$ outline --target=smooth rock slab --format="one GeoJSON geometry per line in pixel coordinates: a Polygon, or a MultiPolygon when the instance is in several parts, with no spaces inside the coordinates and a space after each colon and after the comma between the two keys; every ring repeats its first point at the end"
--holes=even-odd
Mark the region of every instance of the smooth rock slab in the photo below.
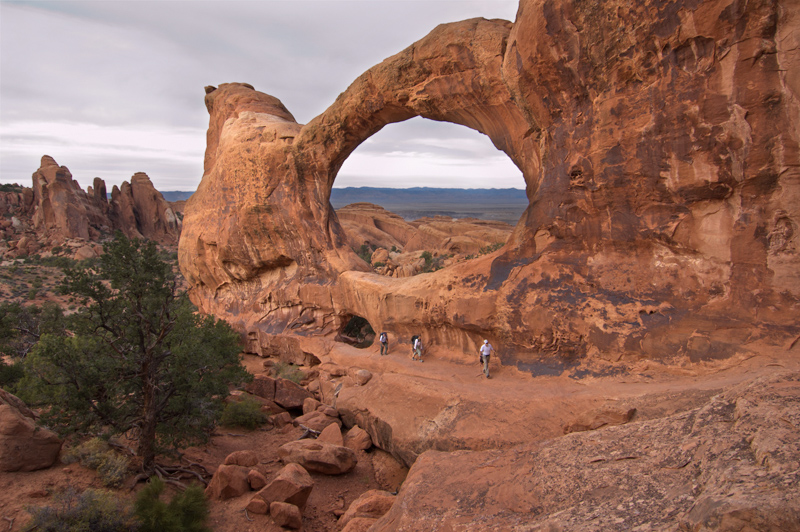
{"type": "Polygon", "coordinates": [[[358,460],[355,452],[347,447],[333,445],[315,440],[299,440],[285,444],[279,448],[278,453],[281,459],[286,463],[292,463],[299,464],[308,470],[330,475],[336,475],[351,471],[356,465],[358,460]]]}

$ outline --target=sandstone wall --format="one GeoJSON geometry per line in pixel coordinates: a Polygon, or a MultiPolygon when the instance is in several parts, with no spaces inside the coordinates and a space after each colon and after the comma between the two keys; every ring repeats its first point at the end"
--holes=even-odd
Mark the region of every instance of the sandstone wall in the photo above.
{"type": "Polygon", "coordinates": [[[523,364],[542,356],[618,358],[625,356],[710,358],[728,356],[752,339],[767,337],[778,343],[796,337],[800,286],[797,226],[800,214],[798,7],[795,2],[711,0],[608,2],[522,0],[515,23],[477,19],[439,26],[423,39],[364,73],[321,115],[302,127],[278,100],[241,83],[206,89],[210,121],[203,182],[187,204],[179,256],[195,302],[204,310],[268,333],[331,334],[351,315],[365,316],[376,330],[388,330],[401,340],[421,331],[429,344],[472,352],[483,337],[491,338],[506,364],[523,364]],[[351,250],[329,201],[331,187],[344,160],[359,144],[386,125],[415,116],[456,123],[482,132],[522,170],[530,203],[507,245],[498,252],[465,265],[407,279],[375,279],[351,250]]]}

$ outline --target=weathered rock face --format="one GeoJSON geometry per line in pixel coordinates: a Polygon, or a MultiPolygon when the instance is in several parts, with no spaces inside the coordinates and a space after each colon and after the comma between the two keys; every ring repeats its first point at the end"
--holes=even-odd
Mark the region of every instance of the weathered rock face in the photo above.
{"type": "Polygon", "coordinates": [[[549,441],[525,445],[506,451],[492,451],[444,453],[433,451],[423,453],[411,469],[393,507],[371,530],[384,531],[418,530],[420,522],[430,529],[457,530],[695,530],[699,531],[800,530],[800,484],[797,480],[800,457],[800,435],[796,428],[800,420],[800,374],[786,373],[741,385],[712,398],[705,406],[669,417],[588,432],[575,433],[549,441]]]}
{"type": "Polygon", "coordinates": [[[102,234],[120,230],[130,238],[147,238],[163,244],[176,244],[180,235],[181,223],[163,197],[153,186],[146,174],[138,173],[133,176],[130,183],[123,182],[121,190],[115,186],[112,190],[111,202],[107,201],[106,186],[102,179],[96,177],[91,188],[84,192],[65,166],[59,166],[51,156],[43,156],[40,168],[33,175],[33,198],[25,207],[30,214],[36,232],[52,239],[74,239],[95,240],[102,234]]]}
{"type": "Polygon", "coordinates": [[[439,26],[426,37],[360,76],[323,114],[301,127],[277,99],[236,83],[208,89],[206,102],[210,117],[204,179],[187,206],[179,259],[197,305],[243,326],[269,333],[334,334],[355,314],[402,341],[421,329],[436,343],[473,353],[482,337],[491,337],[504,364],[527,363],[542,356],[665,357],[684,355],[694,360],[728,356],[746,340],[765,337],[779,343],[798,333],[800,182],[800,83],[797,27],[800,7],[786,0],[741,3],[730,0],[583,2],[567,0],[522,0],[515,23],[477,19],[439,26]],[[377,278],[351,250],[328,197],[342,161],[362,142],[388,124],[415,116],[458,123],[486,134],[523,172],[530,204],[505,247],[494,254],[431,274],[401,279],[377,278]]]}
{"type": "Polygon", "coordinates": [[[62,443],[60,439],[50,430],[36,426],[33,414],[22,401],[13,395],[0,389],[0,471],[10,472],[17,471],[33,471],[47,468],[53,465],[58,458],[62,443]]]}

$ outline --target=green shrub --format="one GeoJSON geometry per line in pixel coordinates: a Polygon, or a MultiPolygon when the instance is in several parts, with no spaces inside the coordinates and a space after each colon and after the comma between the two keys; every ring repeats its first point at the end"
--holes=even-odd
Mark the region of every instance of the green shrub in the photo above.
{"type": "Polygon", "coordinates": [[[238,427],[253,430],[266,423],[268,418],[266,414],[261,411],[261,404],[256,400],[246,395],[243,400],[227,404],[224,409],[220,421],[220,425],[231,427],[238,427]]]}
{"type": "Polygon", "coordinates": [[[213,532],[205,524],[209,514],[208,505],[202,488],[196,485],[192,485],[183,492],[175,495],[168,504],[161,501],[160,496],[164,489],[164,482],[156,477],[152,477],[145,488],[138,494],[134,507],[135,514],[140,521],[139,532],[213,532]]]}
{"type": "Polygon", "coordinates": [[[88,489],[80,495],[71,489],[54,497],[54,506],[30,507],[26,509],[32,516],[31,521],[26,524],[23,530],[27,531],[48,532],[132,532],[138,530],[137,522],[129,507],[121,502],[115,495],[105,492],[88,489]]]}
{"type": "Polygon", "coordinates": [[[381,268],[385,266],[385,263],[381,261],[378,261],[373,264],[374,269],[375,268],[381,268]]]}
{"type": "Polygon", "coordinates": [[[283,362],[277,362],[273,368],[276,377],[285,379],[300,384],[305,375],[296,366],[283,362]]]}
{"type": "Polygon", "coordinates": [[[392,246],[390,251],[393,252],[398,252],[398,250],[396,246],[394,245],[392,246]]]}
{"type": "Polygon", "coordinates": [[[371,263],[371,258],[373,250],[370,245],[366,244],[362,244],[358,250],[355,250],[358,256],[363,260],[369,264],[371,263]]]}

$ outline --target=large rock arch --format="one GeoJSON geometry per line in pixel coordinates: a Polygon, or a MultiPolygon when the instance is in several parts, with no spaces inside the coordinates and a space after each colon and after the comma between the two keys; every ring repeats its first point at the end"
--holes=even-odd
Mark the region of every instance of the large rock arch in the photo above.
{"type": "Polygon", "coordinates": [[[436,27],[427,37],[364,73],[321,115],[303,127],[277,99],[240,83],[206,89],[210,121],[203,181],[187,205],[179,256],[195,302],[205,311],[221,315],[244,328],[270,334],[330,334],[338,328],[340,316],[357,314],[402,339],[422,330],[430,342],[474,353],[477,340],[489,335],[502,349],[504,363],[527,362],[542,355],[619,357],[624,355],[714,357],[733,353],[743,342],[764,336],[780,342],[798,333],[800,184],[798,126],[797,8],[788,2],[736,2],[724,0],[628,3],[522,0],[516,22],[476,19],[436,27]],[[522,170],[530,204],[506,247],[493,255],[432,274],[398,280],[374,276],[347,246],[328,197],[342,161],[363,141],[386,125],[415,116],[458,123],[482,132],[522,170]]]}

